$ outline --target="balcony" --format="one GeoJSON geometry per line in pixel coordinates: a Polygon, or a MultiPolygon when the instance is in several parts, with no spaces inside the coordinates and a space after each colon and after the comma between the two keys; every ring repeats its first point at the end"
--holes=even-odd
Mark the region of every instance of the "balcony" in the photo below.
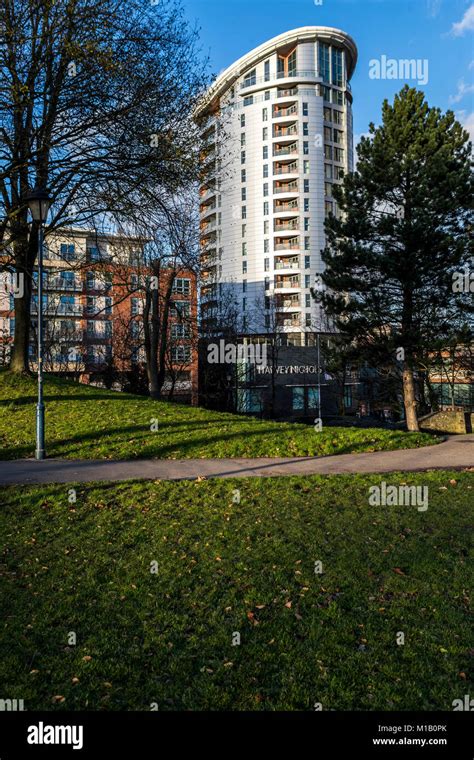
{"type": "Polygon", "coordinates": [[[300,245],[299,242],[299,237],[293,237],[295,238],[284,239],[280,238],[276,238],[275,241],[274,249],[278,251],[279,250],[299,250],[300,245]]]}
{"type": "Polygon", "coordinates": [[[279,295],[275,297],[275,307],[277,310],[284,309],[300,309],[300,294],[289,294],[287,295],[279,295]]]}
{"type": "Polygon", "coordinates": [[[299,258],[297,255],[292,257],[276,257],[275,262],[275,270],[288,269],[300,269],[299,258]]]}
{"type": "MultiPolygon", "coordinates": [[[[54,316],[83,316],[83,306],[80,304],[68,304],[60,303],[58,304],[44,304],[43,309],[43,314],[54,316]]],[[[36,315],[38,311],[36,303],[31,303],[31,314],[36,315]]]]}
{"type": "Polygon", "coordinates": [[[200,233],[201,238],[204,238],[209,236],[216,231],[217,227],[217,223],[216,222],[212,222],[205,225],[202,225],[200,233]]]}
{"type": "Polygon", "coordinates": [[[101,280],[95,279],[89,279],[89,277],[86,281],[86,287],[87,291],[108,291],[112,286],[112,282],[108,281],[101,280]]]}
{"type": "Polygon", "coordinates": [[[276,123],[273,127],[273,138],[279,138],[284,137],[293,136],[298,134],[298,128],[296,124],[292,124],[288,126],[281,126],[276,123]]]}
{"type": "Polygon", "coordinates": [[[298,193],[298,182],[294,181],[296,182],[284,183],[278,182],[274,184],[274,194],[291,193],[298,193]]]}
{"type": "Polygon", "coordinates": [[[299,210],[299,204],[297,199],[289,201],[276,200],[274,203],[274,213],[278,214],[281,213],[285,213],[294,212],[299,210]]]}
{"type": "Polygon", "coordinates": [[[207,204],[202,204],[200,208],[201,219],[202,218],[204,218],[215,213],[215,212],[217,205],[214,201],[213,203],[207,204]]]}
{"type": "Polygon", "coordinates": [[[289,156],[293,155],[298,154],[298,143],[294,141],[294,143],[282,146],[275,144],[273,150],[273,156],[289,156]]]}
{"type": "Polygon", "coordinates": [[[275,278],[274,289],[276,290],[287,289],[300,288],[300,280],[299,275],[283,276],[285,275],[277,275],[275,278]]]}
{"type": "Polygon", "coordinates": [[[279,89],[277,95],[278,98],[284,98],[297,97],[298,95],[298,89],[299,88],[296,87],[292,88],[287,88],[279,89]]]}
{"type": "Polygon", "coordinates": [[[45,290],[50,290],[82,291],[83,286],[81,281],[74,279],[70,279],[62,277],[49,277],[45,282],[45,290]]]}
{"type": "Polygon", "coordinates": [[[288,174],[298,174],[298,162],[287,163],[289,164],[276,163],[274,166],[274,175],[276,176],[288,174]]]}
{"type": "Polygon", "coordinates": [[[258,86],[266,83],[278,81],[285,79],[319,79],[319,76],[317,72],[313,70],[295,70],[297,71],[278,72],[277,75],[262,77],[250,77],[240,84],[240,90],[245,90],[258,85],[258,86]]]}
{"type": "Polygon", "coordinates": [[[277,118],[288,117],[293,116],[298,114],[298,108],[297,103],[293,105],[288,107],[273,106],[273,118],[277,118]]]}
{"type": "Polygon", "coordinates": [[[290,315],[276,314],[276,322],[277,326],[284,327],[300,327],[301,325],[300,314],[288,314],[290,315]]]}
{"type": "Polygon", "coordinates": [[[298,217],[293,219],[289,219],[284,221],[275,220],[274,225],[274,232],[285,231],[299,230],[299,221],[298,217]]]}

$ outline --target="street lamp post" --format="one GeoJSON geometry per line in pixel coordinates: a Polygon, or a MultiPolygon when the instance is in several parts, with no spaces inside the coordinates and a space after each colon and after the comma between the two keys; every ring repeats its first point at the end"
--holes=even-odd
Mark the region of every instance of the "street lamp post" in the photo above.
{"type": "Polygon", "coordinates": [[[38,281],[37,296],[38,300],[37,313],[38,324],[37,331],[37,362],[38,384],[38,398],[36,410],[36,443],[35,458],[42,461],[45,457],[45,424],[43,390],[43,250],[44,228],[50,204],[50,198],[45,188],[35,188],[27,197],[28,203],[33,220],[37,223],[38,229],[38,281]]]}

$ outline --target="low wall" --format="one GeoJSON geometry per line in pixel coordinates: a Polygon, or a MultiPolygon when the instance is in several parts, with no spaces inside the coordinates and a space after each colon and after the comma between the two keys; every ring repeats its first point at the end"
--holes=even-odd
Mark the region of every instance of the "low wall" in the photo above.
{"type": "Polygon", "coordinates": [[[467,432],[472,432],[474,424],[474,414],[465,413],[460,411],[443,411],[434,413],[420,419],[420,429],[430,432],[438,432],[456,434],[463,434],[467,432]]]}

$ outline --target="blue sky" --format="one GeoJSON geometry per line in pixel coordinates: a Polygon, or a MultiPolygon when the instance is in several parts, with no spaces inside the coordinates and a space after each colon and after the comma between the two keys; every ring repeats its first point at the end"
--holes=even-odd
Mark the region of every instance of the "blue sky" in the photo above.
{"type": "Polygon", "coordinates": [[[354,96],[354,134],[365,134],[370,120],[379,123],[381,103],[386,96],[390,101],[405,81],[386,79],[370,79],[369,62],[384,55],[394,59],[419,59],[428,61],[428,83],[418,87],[425,91],[429,103],[445,110],[451,108],[466,127],[474,133],[474,51],[473,47],[474,7],[472,0],[321,0],[287,0],[182,0],[188,18],[200,25],[202,49],[209,54],[212,72],[217,74],[245,53],[274,36],[294,28],[309,25],[333,26],[343,29],[354,38],[359,50],[359,62],[351,83],[354,96]]]}

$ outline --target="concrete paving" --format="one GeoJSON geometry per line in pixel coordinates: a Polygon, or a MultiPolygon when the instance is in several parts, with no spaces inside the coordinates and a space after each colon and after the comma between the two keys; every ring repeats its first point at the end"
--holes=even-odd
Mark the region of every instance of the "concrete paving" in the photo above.
{"type": "Polygon", "coordinates": [[[40,462],[31,459],[0,461],[0,485],[25,484],[71,483],[108,481],[117,482],[132,479],[157,480],[194,480],[200,478],[259,477],[276,477],[296,475],[359,473],[385,473],[397,471],[423,471],[431,469],[457,469],[474,468],[474,434],[451,436],[443,443],[426,448],[381,452],[339,455],[323,457],[206,459],[110,461],[48,459],[40,462]]]}

